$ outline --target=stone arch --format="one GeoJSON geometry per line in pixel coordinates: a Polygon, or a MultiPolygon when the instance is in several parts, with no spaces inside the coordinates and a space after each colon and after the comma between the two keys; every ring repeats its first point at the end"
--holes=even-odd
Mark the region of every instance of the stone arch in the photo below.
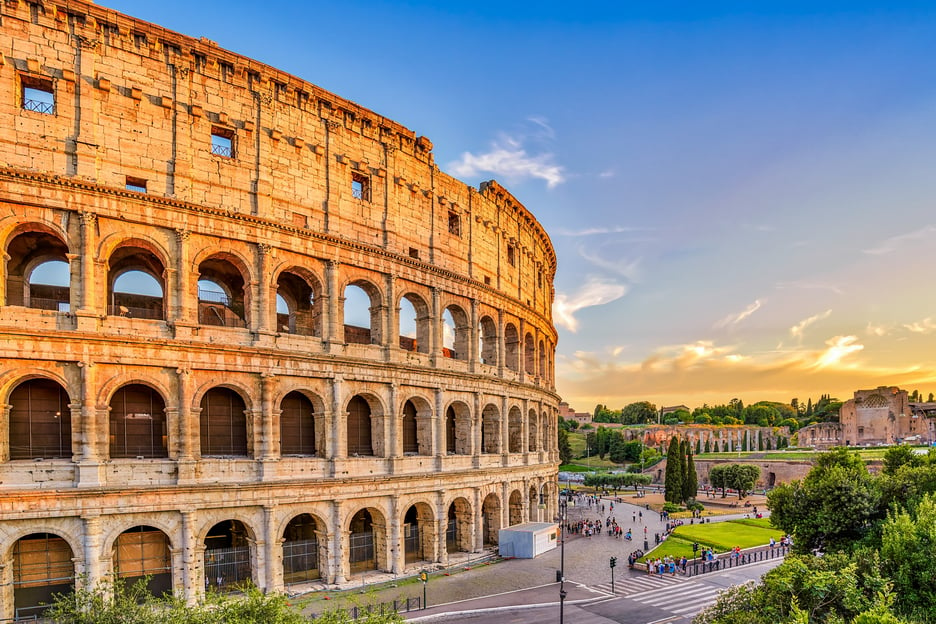
{"type": "MultiPolygon", "coordinates": [[[[10,391],[6,401],[9,405],[8,427],[8,458],[14,460],[60,458],[71,458],[73,454],[71,411],[71,400],[64,386],[53,378],[43,375],[31,375],[21,379],[10,391]]],[[[1,454],[7,449],[0,449],[1,454]]]]}
{"type": "Polygon", "coordinates": [[[343,339],[344,343],[365,344],[381,344],[382,338],[383,315],[384,307],[382,290],[372,282],[364,278],[350,279],[342,289],[342,299],[343,305],[341,310],[343,329],[343,339]],[[349,310],[349,288],[356,288],[362,290],[369,303],[366,318],[368,322],[367,326],[362,326],[363,312],[354,306],[349,310]],[[357,321],[357,317],[361,317],[361,321],[357,321]]]}
{"type": "Polygon", "coordinates": [[[256,539],[249,525],[237,519],[227,518],[210,526],[199,540],[204,546],[204,573],[205,585],[219,591],[231,591],[244,582],[253,581],[253,569],[256,556],[253,545],[256,539]]]}
{"type": "Polygon", "coordinates": [[[501,418],[500,413],[496,405],[489,403],[483,408],[481,418],[481,453],[490,454],[501,452],[501,418]]]}
{"type": "Polygon", "coordinates": [[[349,516],[346,524],[349,542],[347,551],[346,560],[351,574],[365,573],[371,570],[376,570],[384,568],[388,559],[388,547],[386,531],[387,527],[384,514],[378,509],[374,507],[364,507],[349,516]]]}
{"type": "Polygon", "coordinates": [[[418,395],[414,395],[404,400],[401,410],[401,416],[399,422],[395,424],[399,429],[402,446],[403,455],[433,455],[433,415],[431,403],[426,399],[418,395]]]}
{"type": "Polygon", "coordinates": [[[316,394],[297,390],[290,390],[278,402],[280,414],[279,425],[280,454],[284,456],[323,456],[324,422],[324,403],[316,394]]]}
{"type": "Polygon", "coordinates": [[[379,419],[374,417],[371,401],[360,394],[356,394],[350,398],[345,408],[345,412],[347,451],[347,456],[376,456],[374,438],[377,437],[374,430],[379,419]]]}
{"type": "Polygon", "coordinates": [[[551,443],[552,438],[553,426],[555,419],[550,417],[546,411],[541,412],[541,421],[542,425],[541,430],[541,449],[544,451],[551,451],[559,444],[557,439],[555,443],[551,443]]]}
{"type": "Polygon", "coordinates": [[[163,395],[149,383],[126,383],[116,389],[108,401],[109,411],[108,425],[109,455],[112,458],[168,458],[169,439],[165,400],[163,395]]]}
{"type": "Polygon", "coordinates": [[[528,332],[524,336],[523,344],[524,354],[524,372],[529,375],[536,375],[536,344],[532,333],[528,332]]]}
{"type": "Polygon", "coordinates": [[[321,551],[328,546],[324,531],[326,526],[311,513],[301,513],[291,518],[281,532],[283,543],[283,581],[287,585],[305,582],[321,578],[322,574],[322,564],[327,562],[327,552],[321,551]]]}
{"type": "Polygon", "coordinates": [[[491,366],[497,366],[498,339],[497,332],[497,326],[494,320],[488,315],[483,315],[479,321],[479,351],[481,363],[491,366]]]}
{"type": "Polygon", "coordinates": [[[249,322],[251,273],[248,264],[238,255],[232,252],[214,252],[195,263],[198,288],[198,322],[203,325],[245,328],[249,322]]]}
{"type": "Polygon", "coordinates": [[[521,409],[516,406],[512,406],[508,412],[508,452],[513,453],[521,453],[525,451],[524,447],[523,432],[523,421],[521,409]]]}
{"type": "Polygon", "coordinates": [[[535,452],[539,450],[539,419],[535,410],[531,408],[528,412],[528,440],[527,448],[529,452],[535,452]]]}
{"type": "Polygon", "coordinates": [[[107,237],[99,246],[99,257],[107,258],[106,298],[108,315],[150,319],[165,319],[165,293],[167,286],[165,279],[169,256],[160,244],[144,236],[125,238],[121,234],[107,237]],[[145,275],[154,283],[159,292],[144,286],[145,280],[138,276],[124,280],[124,286],[118,286],[118,282],[124,277],[135,273],[145,275]]]}
{"type": "Polygon", "coordinates": [[[41,283],[33,279],[33,275],[37,268],[48,263],[62,263],[69,266],[67,237],[58,229],[38,222],[29,222],[14,228],[5,243],[4,249],[10,260],[1,265],[5,267],[6,289],[6,305],[25,307],[66,312],[70,310],[71,285],[70,275],[59,278],[65,285],[51,280],[47,283],[41,283]]]}
{"type": "Polygon", "coordinates": [[[472,455],[472,434],[473,424],[471,411],[468,405],[461,401],[453,401],[447,408],[445,414],[445,425],[446,453],[450,455],[472,455]]]}
{"type": "Polygon", "coordinates": [[[276,287],[276,294],[272,303],[275,307],[276,332],[321,338],[325,307],[323,301],[324,288],[318,275],[304,267],[292,265],[278,268],[274,275],[274,283],[276,287]]]}
{"type": "Polygon", "coordinates": [[[509,369],[515,371],[520,371],[519,360],[520,338],[516,327],[511,321],[505,324],[504,335],[504,344],[505,356],[504,365],[509,369]]]}
{"type": "Polygon", "coordinates": [[[499,537],[498,533],[501,527],[501,503],[500,499],[496,494],[492,492],[485,497],[482,503],[482,543],[486,546],[496,546],[499,541],[499,537]]]}
{"type": "Polygon", "coordinates": [[[236,386],[226,384],[209,387],[201,396],[199,402],[200,410],[200,452],[202,456],[241,457],[251,457],[252,447],[249,427],[248,404],[244,397],[250,395],[236,386]]]}
{"type": "Polygon", "coordinates": [[[27,619],[33,617],[41,617],[53,601],[56,594],[71,594],[76,579],[74,562],[77,553],[81,553],[65,538],[54,532],[36,532],[36,527],[32,527],[32,531],[16,539],[12,545],[12,558],[13,608],[17,618],[27,619]]]}
{"type": "Polygon", "coordinates": [[[528,490],[528,520],[531,522],[539,521],[539,509],[541,501],[535,484],[531,484],[528,490]]]}
{"type": "Polygon", "coordinates": [[[449,358],[465,360],[469,354],[469,344],[471,332],[468,316],[462,307],[456,304],[450,304],[443,309],[442,325],[443,329],[442,355],[449,358]]]}
{"type": "Polygon", "coordinates": [[[539,377],[545,380],[548,379],[547,366],[547,358],[545,344],[543,340],[539,340],[537,347],[538,363],[537,372],[539,377]]]}
{"type": "Polygon", "coordinates": [[[470,502],[465,497],[457,497],[448,505],[446,529],[446,549],[449,554],[457,552],[473,552],[473,515],[470,502]]]}
{"type": "Polygon", "coordinates": [[[509,495],[508,516],[508,526],[512,526],[523,522],[524,507],[523,502],[523,496],[521,490],[513,489],[509,495]]]}
{"type": "Polygon", "coordinates": [[[146,588],[153,596],[162,596],[172,593],[172,575],[171,542],[165,531],[149,525],[137,525],[121,532],[113,542],[112,550],[113,574],[129,586],[146,578],[146,588]]]}
{"type": "Polygon", "coordinates": [[[437,542],[437,525],[431,505],[424,502],[416,502],[405,509],[401,520],[401,533],[403,541],[404,562],[407,567],[420,562],[434,561],[434,546],[437,542]]]}
{"type": "Polygon", "coordinates": [[[402,350],[429,354],[431,346],[431,315],[428,303],[420,294],[412,291],[407,291],[400,297],[398,309],[400,309],[398,322],[399,345],[402,350]],[[403,318],[410,315],[404,313],[404,301],[412,308],[412,318],[403,318]],[[408,336],[404,335],[404,330],[411,322],[414,335],[408,336]]]}

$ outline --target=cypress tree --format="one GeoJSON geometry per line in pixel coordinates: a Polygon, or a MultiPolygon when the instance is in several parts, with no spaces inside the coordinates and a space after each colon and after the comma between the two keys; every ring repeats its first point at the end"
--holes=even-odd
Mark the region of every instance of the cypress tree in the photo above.
{"type": "Polygon", "coordinates": [[[688,474],[688,458],[691,452],[691,446],[688,438],[682,441],[680,451],[680,465],[681,463],[680,476],[682,486],[680,494],[680,502],[684,502],[686,499],[685,493],[688,474]]]}
{"type": "Polygon", "coordinates": [[[683,493],[684,501],[688,501],[695,498],[697,494],[698,484],[698,478],[693,456],[690,452],[687,456],[687,470],[685,474],[685,479],[683,493]]]}
{"type": "Polygon", "coordinates": [[[711,447],[710,440],[706,439],[704,447],[704,452],[706,453],[710,453],[711,451],[711,447]]]}
{"type": "Polygon", "coordinates": [[[667,450],[667,464],[665,472],[664,482],[665,492],[665,501],[678,504],[682,496],[682,462],[680,458],[680,454],[681,445],[676,435],[673,435],[667,450]]]}

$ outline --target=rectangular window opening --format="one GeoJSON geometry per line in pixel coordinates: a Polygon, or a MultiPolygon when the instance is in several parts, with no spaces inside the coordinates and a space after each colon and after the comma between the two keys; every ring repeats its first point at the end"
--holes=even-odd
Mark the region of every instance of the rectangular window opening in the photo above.
{"type": "Polygon", "coordinates": [[[516,248],[512,245],[508,245],[507,250],[507,257],[508,263],[512,266],[516,267],[516,248]]]}
{"type": "Polygon", "coordinates": [[[409,257],[413,258],[414,259],[419,259],[419,250],[415,248],[410,247],[409,250],[409,257]]]}
{"type": "Polygon", "coordinates": [[[147,180],[140,178],[129,176],[126,177],[125,186],[126,190],[144,193],[148,192],[147,191],[147,180]]]}
{"type": "Polygon", "coordinates": [[[461,236],[460,217],[457,213],[453,211],[449,211],[448,216],[448,227],[449,233],[459,237],[461,236]]]}
{"type": "Polygon", "coordinates": [[[484,281],[485,285],[490,286],[491,284],[491,280],[490,276],[484,276],[484,281]]]}
{"type": "Polygon", "coordinates": [[[362,173],[352,172],[352,197],[365,201],[370,201],[370,178],[362,173]]]}
{"type": "Polygon", "coordinates": [[[51,79],[41,77],[25,75],[21,77],[22,91],[22,109],[43,114],[55,115],[55,100],[53,83],[51,79]]]}
{"type": "Polygon", "coordinates": [[[229,129],[216,126],[213,126],[211,132],[211,150],[212,154],[226,158],[234,158],[234,132],[229,129]]]}

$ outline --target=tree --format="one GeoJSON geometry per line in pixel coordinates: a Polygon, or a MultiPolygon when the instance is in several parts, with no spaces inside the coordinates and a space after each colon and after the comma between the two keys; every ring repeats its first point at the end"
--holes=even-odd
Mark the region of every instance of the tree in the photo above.
{"type": "Polygon", "coordinates": [[[882,527],[881,558],[884,571],[893,581],[894,594],[901,611],[919,616],[921,621],[925,621],[922,605],[926,605],[926,613],[931,614],[931,605],[936,604],[936,587],[932,581],[936,576],[936,496],[928,493],[914,509],[896,512],[888,516],[882,527]]]}
{"type": "Polygon", "coordinates": [[[868,533],[873,520],[881,518],[880,502],[882,497],[879,485],[872,477],[858,454],[839,447],[818,456],[814,467],[802,481],[793,481],[774,488],[768,495],[768,505],[771,510],[771,521],[773,525],[795,536],[795,548],[800,552],[810,552],[814,550],[840,549],[858,541],[868,533]]]}
{"type": "Polygon", "coordinates": [[[621,422],[624,424],[643,424],[656,422],[657,418],[657,410],[655,405],[646,401],[630,403],[622,409],[621,416],[621,422]]]}
{"type": "Polygon", "coordinates": [[[564,429],[560,428],[558,431],[558,447],[560,462],[562,464],[568,464],[573,460],[571,446],[569,440],[569,433],[564,429]]]}
{"type": "Polygon", "coordinates": [[[680,456],[681,445],[677,435],[672,435],[667,452],[667,462],[664,479],[665,495],[664,497],[666,501],[676,504],[680,503],[682,498],[682,461],[680,456]]]}
{"type": "Polygon", "coordinates": [[[934,397],[934,393],[930,392],[928,395],[927,402],[931,402],[930,403],[934,402],[935,399],[936,401],[936,397],[934,397]]]}
{"type": "Polygon", "coordinates": [[[698,479],[693,457],[691,451],[687,449],[687,453],[686,470],[684,474],[683,495],[683,501],[689,501],[695,498],[698,490],[698,479]]]}
{"type": "Polygon", "coordinates": [[[609,459],[613,462],[621,464],[628,461],[627,447],[622,434],[620,431],[610,431],[609,454],[609,459]]]}

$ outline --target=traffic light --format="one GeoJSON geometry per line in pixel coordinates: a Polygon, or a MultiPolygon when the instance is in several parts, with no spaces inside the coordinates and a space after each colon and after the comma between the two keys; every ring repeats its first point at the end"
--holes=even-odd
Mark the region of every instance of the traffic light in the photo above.
{"type": "Polygon", "coordinates": [[[613,568],[616,566],[616,557],[610,557],[610,567],[613,568]]]}
{"type": "Polygon", "coordinates": [[[699,549],[699,544],[697,543],[693,543],[692,546],[693,552],[696,553],[699,549]]]}
{"type": "Polygon", "coordinates": [[[420,572],[419,575],[419,580],[421,580],[425,584],[428,580],[428,576],[426,572],[420,572]]]}

